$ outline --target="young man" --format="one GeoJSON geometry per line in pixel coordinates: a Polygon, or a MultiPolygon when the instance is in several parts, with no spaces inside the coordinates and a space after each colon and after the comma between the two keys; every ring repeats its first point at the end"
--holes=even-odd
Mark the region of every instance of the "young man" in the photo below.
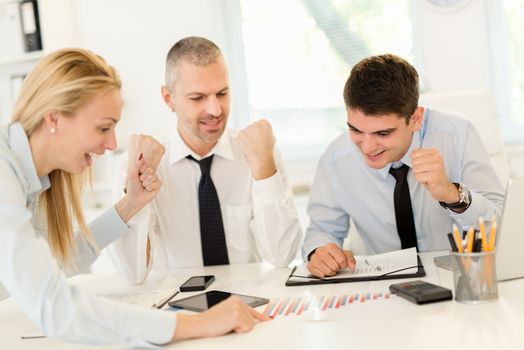
{"type": "MultiPolygon", "coordinates": [[[[154,201],[130,221],[131,231],[110,247],[117,270],[133,283],[142,283],[153,265],[157,268],[171,268],[261,261],[261,257],[277,266],[286,266],[294,258],[301,240],[302,232],[292,200],[292,192],[279,155],[275,150],[275,141],[270,124],[263,119],[238,132],[226,128],[230,106],[230,93],[227,67],[220,49],[209,40],[198,37],[188,37],[177,42],[168,53],[166,64],[166,85],[162,87],[162,95],[166,104],[177,116],[177,128],[163,145],[150,137],[141,135],[132,137],[129,153],[135,160],[141,152],[153,168],[158,164],[157,173],[163,185],[154,201]]],[[[114,191],[121,194],[123,190],[128,166],[126,157],[121,163],[114,191]]]]}
{"type": "Polygon", "coordinates": [[[353,68],[344,89],[349,138],[344,134],[333,141],[320,160],[309,200],[308,211],[311,222],[306,234],[302,252],[311,273],[319,277],[330,276],[345,268],[354,268],[355,262],[351,251],[343,250],[342,243],[347,234],[351,217],[369,253],[381,253],[415,246],[420,251],[449,249],[446,233],[451,231],[453,222],[465,229],[476,224],[479,217],[490,220],[493,214],[499,215],[503,202],[503,187],[498,179],[479,136],[471,123],[451,113],[418,106],[419,89],[417,72],[408,62],[394,55],[381,55],[364,59],[353,68]]]}

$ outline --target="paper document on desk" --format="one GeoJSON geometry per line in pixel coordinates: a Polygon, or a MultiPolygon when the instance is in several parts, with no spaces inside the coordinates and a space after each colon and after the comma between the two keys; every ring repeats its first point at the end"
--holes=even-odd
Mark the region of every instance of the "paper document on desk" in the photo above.
{"type": "Polygon", "coordinates": [[[123,293],[105,294],[100,296],[119,302],[131,305],[143,306],[148,308],[153,307],[156,303],[169,295],[173,290],[152,290],[152,291],[129,293],[123,293]]]}
{"type": "Polygon", "coordinates": [[[355,270],[343,269],[336,275],[332,277],[318,278],[311,275],[307,268],[307,264],[303,264],[296,267],[285,284],[290,285],[307,284],[316,280],[327,282],[350,281],[379,279],[394,278],[397,276],[406,277],[411,277],[424,276],[425,272],[419,263],[416,248],[410,248],[408,249],[400,250],[381,254],[364,256],[355,256],[356,263],[355,270]]]}
{"type": "Polygon", "coordinates": [[[104,297],[109,299],[127,304],[134,305],[143,306],[148,308],[152,307],[161,302],[166,298],[173,293],[173,278],[168,276],[158,287],[157,289],[145,291],[135,292],[127,292],[107,294],[102,294],[98,296],[104,297]]]}

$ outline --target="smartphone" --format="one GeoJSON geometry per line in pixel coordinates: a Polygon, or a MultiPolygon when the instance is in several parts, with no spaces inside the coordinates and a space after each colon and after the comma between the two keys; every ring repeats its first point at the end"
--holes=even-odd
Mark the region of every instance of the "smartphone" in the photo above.
{"type": "Polygon", "coordinates": [[[205,276],[194,276],[190,278],[180,286],[180,291],[183,292],[200,291],[204,290],[215,280],[215,276],[213,275],[207,275],[205,276]]]}
{"type": "Polygon", "coordinates": [[[417,304],[423,304],[452,299],[452,290],[427,282],[420,280],[407,282],[390,285],[389,290],[395,294],[417,304]]]}
{"type": "Polygon", "coordinates": [[[252,296],[238,294],[215,290],[195,295],[190,297],[169,302],[168,305],[174,307],[200,312],[208,309],[233,295],[252,307],[263,305],[268,303],[269,299],[252,296]]]}

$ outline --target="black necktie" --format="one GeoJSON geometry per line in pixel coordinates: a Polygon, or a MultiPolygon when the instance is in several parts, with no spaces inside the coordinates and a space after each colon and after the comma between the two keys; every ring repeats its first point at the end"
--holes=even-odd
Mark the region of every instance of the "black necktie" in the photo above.
{"type": "Polygon", "coordinates": [[[220,205],[216,189],[211,178],[210,173],[213,155],[198,161],[191,156],[186,157],[199,164],[201,171],[201,178],[199,184],[198,196],[199,200],[199,212],[202,252],[205,266],[229,264],[225,235],[220,205]]]}
{"type": "Polygon", "coordinates": [[[394,200],[395,214],[397,229],[401,242],[402,249],[414,247],[418,250],[416,233],[410,196],[409,188],[407,180],[407,175],[410,168],[404,164],[395,170],[392,166],[389,172],[395,177],[396,181],[394,192],[394,200]]]}

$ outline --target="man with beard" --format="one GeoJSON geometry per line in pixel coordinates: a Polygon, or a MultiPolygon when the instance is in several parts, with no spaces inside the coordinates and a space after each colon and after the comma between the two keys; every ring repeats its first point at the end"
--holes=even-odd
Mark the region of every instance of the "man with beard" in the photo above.
{"type": "MultiPolygon", "coordinates": [[[[302,234],[292,199],[292,192],[279,154],[275,149],[275,141],[270,124],[265,120],[259,120],[239,132],[226,128],[230,107],[230,91],[227,65],[219,48],[209,40],[199,37],[187,37],[177,42],[169,51],[166,61],[166,85],[162,87],[162,95],[166,105],[177,115],[177,127],[166,142],[160,143],[151,137],[137,134],[130,139],[129,160],[138,159],[140,152],[158,175],[163,185],[156,198],[129,222],[132,230],[109,248],[117,270],[132,283],[142,283],[153,266],[159,269],[257,262],[264,259],[276,266],[287,266],[295,256],[302,234]]],[[[128,163],[126,155],[120,164],[114,189],[114,194],[122,194],[128,166],[133,166],[134,160],[128,163]]]]}

